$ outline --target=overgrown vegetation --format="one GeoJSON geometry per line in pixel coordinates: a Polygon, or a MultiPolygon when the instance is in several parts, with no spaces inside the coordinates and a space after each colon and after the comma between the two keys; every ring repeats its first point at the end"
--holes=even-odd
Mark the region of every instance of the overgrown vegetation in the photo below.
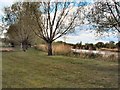
{"type": "Polygon", "coordinates": [[[101,54],[87,53],[77,53],[73,52],[73,55],[72,53],[71,57],[75,57],[85,59],[94,59],[98,61],[103,61],[114,62],[118,62],[118,57],[113,54],[106,56],[105,56],[101,54]]]}
{"type": "MultiPolygon", "coordinates": [[[[56,55],[70,55],[71,53],[71,46],[63,44],[54,44],[52,48],[53,48],[53,54],[56,55]]],[[[37,45],[36,44],[35,49],[37,49],[41,51],[47,52],[47,48],[48,49],[46,44],[39,44],[41,45],[37,45]]]]}
{"type": "MultiPolygon", "coordinates": [[[[113,61],[117,62],[118,61],[118,57],[114,55],[111,55],[105,56],[101,54],[91,53],[93,52],[89,53],[81,52],[80,53],[76,52],[74,52],[71,50],[71,46],[66,44],[60,43],[62,44],[58,43],[54,43],[53,46],[53,54],[56,55],[62,55],[72,57],[82,58],[85,59],[91,59],[102,60],[109,61],[113,61]]],[[[36,46],[35,45],[35,49],[42,51],[47,52],[47,46],[45,44],[41,44],[36,46]]]]}

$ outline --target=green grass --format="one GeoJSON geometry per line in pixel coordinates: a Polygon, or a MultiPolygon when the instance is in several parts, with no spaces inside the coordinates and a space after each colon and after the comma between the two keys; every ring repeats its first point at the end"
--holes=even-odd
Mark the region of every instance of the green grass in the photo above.
{"type": "Polygon", "coordinates": [[[45,87],[50,88],[54,87],[55,88],[100,88],[117,88],[118,86],[118,64],[117,62],[113,62],[99,61],[92,59],[84,59],[76,58],[61,56],[47,56],[47,54],[43,52],[38,51],[33,49],[28,50],[30,51],[24,52],[20,51],[12,52],[3,52],[2,56],[3,72],[3,78],[2,82],[3,88],[41,88],[45,87]]]}

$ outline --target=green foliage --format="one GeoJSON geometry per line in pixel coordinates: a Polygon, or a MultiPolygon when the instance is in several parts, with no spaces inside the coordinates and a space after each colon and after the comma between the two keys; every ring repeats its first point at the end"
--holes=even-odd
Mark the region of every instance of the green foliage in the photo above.
{"type": "Polygon", "coordinates": [[[104,43],[103,42],[99,42],[94,45],[98,48],[103,48],[104,47],[104,43]]]}
{"type": "Polygon", "coordinates": [[[105,47],[107,48],[111,48],[112,49],[116,48],[115,42],[113,41],[108,42],[110,43],[105,43],[105,47]]]}
{"type": "Polygon", "coordinates": [[[20,46],[22,46],[22,47],[24,50],[28,48],[30,46],[35,44],[37,40],[36,36],[33,30],[36,30],[35,26],[34,28],[33,25],[34,27],[33,23],[36,24],[35,21],[36,20],[31,20],[31,17],[35,17],[33,15],[33,8],[30,7],[36,6],[38,5],[37,3],[27,2],[17,2],[13,4],[11,5],[13,6],[7,7],[5,9],[5,17],[4,15],[5,19],[4,17],[5,20],[3,20],[5,24],[6,23],[8,26],[9,24],[9,27],[6,34],[6,37],[16,45],[16,44],[20,46]]]}
{"type": "Polygon", "coordinates": [[[77,42],[76,47],[80,49],[82,48],[82,42],[78,43],[77,42]]]}
{"type": "Polygon", "coordinates": [[[100,42],[95,43],[97,44],[89,43],[85,43],[85,45],[82,45],[82,43],[72,44],[71,45],[73,49],[80,49],[93,50],[105,48],[108,49],[106,48],[110,49],[114,49],[118,47],[119,45],[120,47],[119,42],[117,43],[113,42],[115,41],[111,41],[106,43],[100,42]]]}
{"type": "Polygon", "coordinates": [[[116,42],[116,47],[120,49],[120,42],[119,40],[117,44],[116,42]]]}

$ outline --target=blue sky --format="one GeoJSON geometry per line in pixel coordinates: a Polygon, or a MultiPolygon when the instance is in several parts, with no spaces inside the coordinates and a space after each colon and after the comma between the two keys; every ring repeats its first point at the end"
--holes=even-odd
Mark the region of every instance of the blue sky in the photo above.
{"type": "MultiPolygon", "coordinates": [[[[88,30],[84,30],[86,29],[86,27],[84,24],[82,27],[78,27],[76,30],[76,32],[72,34],[66,35],[58,39],[57,41],[62,40],[60,41],[65,41],[69,43],[74,43],[74,44],[82,41],[83,45],[85,43],[95,43],[100,41],[105,42],[113,41],[117,42],[118,40],[117,36],[116,37],[117,34],[116,32],[116,35],[114,35],[110,33],[110,34],[109,38],[105,33],[104,37],[102,36],[100,37],[96,36],[95,30],[92,30],[92,33],[91,30],[90,31],[88,27],[87,26],[88,30]],[[65,36],[66,39],[64,39],[65,36]]],[[[3,14],[3,11],[2,11],[5,6],[9,6],[14,2],[17,0],[6,0],[2,1],[0,0],[0,19],[3,14]]],[[[93,2],[93,0],[84,0],[86,1],[93,2]]],[[[1,24],[1,20],[0,22],[1,24]]]]}

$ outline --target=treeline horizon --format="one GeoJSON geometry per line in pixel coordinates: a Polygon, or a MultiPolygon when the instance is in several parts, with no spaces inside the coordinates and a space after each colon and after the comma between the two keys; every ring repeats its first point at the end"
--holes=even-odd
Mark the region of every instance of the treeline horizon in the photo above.
{"type": "MultiPolygon", "coordinates": [[[[112,49],[116,48],[120,48],[120,41],[116,42],[115,42],[111,40],[111,41],[104,43],[106,42],[99,42],[98,40],[98,42],[94,44],[95,43],[84,43],[83,45],[82,41],[79,42],[75,44],[71,43],[68,43],[64,41],[55,41],[54,44],[64,44],[72,46],[73,49],[77,48],[78,49],[93,49],[94,50],[102,48],[108,48],[112,49]]],[[[17,44],[12,42],[11,40],[7,40],[7,38],[1,38],[2,43],[5,43],[7,46],[8,44],[13,47],[16,46],[17,46],[17,44]]],[[[35,46],[33,45],[43,44],[47,44],[43,41],[40,42],[31,44],[31,45],[35,46]]]]}
{"type": "Polygon", "coordinates": [[[105,43],[103,42],[98,42],[94,44],[95,43],[85,43],[83,44],[81,40],[80,42],[75,44],[71,43],[67,43],[63,41],[57,41],[54,43],[62,43],[72,46],[73,49],[77,48],[78,49],[93,49],[94,50],[102,48],[107,48],[111,49],[120,48],[120,41],[117,42],[111,41],[105,43]]]}

